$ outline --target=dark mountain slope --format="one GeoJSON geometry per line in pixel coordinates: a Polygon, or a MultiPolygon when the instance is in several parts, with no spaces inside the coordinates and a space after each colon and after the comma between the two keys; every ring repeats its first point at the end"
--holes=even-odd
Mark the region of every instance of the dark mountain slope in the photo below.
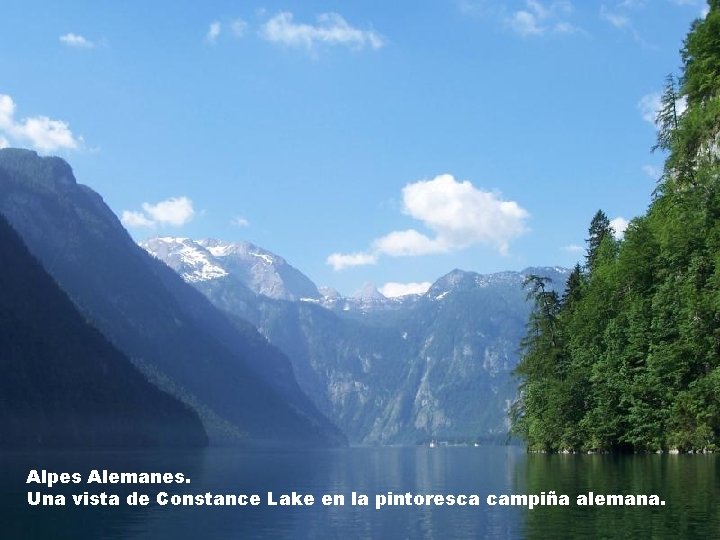
{"type": "Polygon", "coordinates": [[[93,327],[86,322],[69,299],[29,252],[11,226],[0,215],[0,354],[0,448],[96,447],[199,446],[208,442],[198,416],[175,399],[152,385],[93,327]]]}
{"type": "Polygon", "coordinates": [[[21,235],[31,251],[68,293],[84,315],[94,324],[157,384],[178,396],[198,411],[213,441],[285,444],[334,444],[342,442],[342,435],[316,409],[298,387],[288,359],[248,325],[240,330],[223,314],[165,265],[151,257],[135,244],[100,196],[86,186],[77,184],[69,164],[58,158],[42,158],[27,150],[0,149],[0,209],[21,235]]]}

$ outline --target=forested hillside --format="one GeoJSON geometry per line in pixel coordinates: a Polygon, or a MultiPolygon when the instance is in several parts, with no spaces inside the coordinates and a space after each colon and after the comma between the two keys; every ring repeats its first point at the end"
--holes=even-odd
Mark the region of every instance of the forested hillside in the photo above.
{"type": "Polygon", "coordinates": [[[682,48],[683,69],[680,78],[668,77],[661,110],[657,116],[658,138],[655,150],[667,152],[664,172],[646,214],[632,221],[621,241],[615,239],[605,213],[597,212],[591,223],[585,265],[574,268],[563,296],[551,291],[542,278],[532,277],[527,282],[529,294],[536,304],[523,345],[523,357],[516,371],[521,381],[521,397],[513,409],[513,427],[533,451],[592,450],[604,451],[715,450],[720,446],[720,0],[711,0],[709,14],[693,24],[682,48]],[[687,110],[680,106],[686,99],[687,110]]]}
{"type": "Polygon", "coordinates": [[[75,447],[93,448],[114,447],[200,446],[207,445],[207,438],[198,416],[174,398],[151,385],[112,344],[79,313],[71,301],[29,252],[4,218],[0,216],[0,306],[0,365],[3,375],[0,379],[0,449],[75,447]]]}

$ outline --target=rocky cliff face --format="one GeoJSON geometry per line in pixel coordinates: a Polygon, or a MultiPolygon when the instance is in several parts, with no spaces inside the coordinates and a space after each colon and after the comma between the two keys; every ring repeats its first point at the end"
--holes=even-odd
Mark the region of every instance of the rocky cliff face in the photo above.
{"type": "MultiPolygon", "coordinates": [[[[307,297],[297,301],[280,301],[260,294],[250,298],[230,268],[220,264],[227,275],[191,283],[219,307],[253,324],[291,359],[298,382],[319,408],[344,430],[352,442],[370,444],[415,443],[433,439],[460,440],[504,440],[507,434],[507,409],[515,396],[516,385],[510,374],[519,359],[519,342],[524,333],[529,309],[522,286],[525,274],[536,273],[550,277],[562,288],[568,271],[558,268],[538,268],[487,275],[455,270],[439,279],[424,295],[387,299],[371,288],[352,298],[344,298],[331,290],[319,298],[307,297]]],[[[171,261],[170,256],[145,243],[145,247],[161,259],[171,261]]],[[[191,281],[192,272],[185,272],[185,279],[191,281]]]]}

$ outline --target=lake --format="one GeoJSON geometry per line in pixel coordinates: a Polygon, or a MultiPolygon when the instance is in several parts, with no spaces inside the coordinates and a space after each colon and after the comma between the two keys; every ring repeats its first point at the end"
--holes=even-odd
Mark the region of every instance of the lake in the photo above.
{"type": "Polygon", "coordinates": [[[0,454],[2,522],[1,538],[99,538],[118,539],[199,538],[208,540],[218,538],[444,538],[720,538],[720,471],[716,455],[603,456],[599,455],[528,455],[519,447],[486,446],[482,447],[453,447],[357,448],[309,451],[254,451],[227,449],[164,453],[138,452],[0,454]],[[92,468],[117,472],[181,472],[192,481],[188,484],[152,485],[86,485],[85,479],[92,468]],[[261,506],[158,506],[154,495],[162,490],[168,493],[260,494],[261,506]],[[374,495],[391,493],[480,495],[481,506],[386,506],[376,511],[374,495]],[[510,507],[486,505],[487,495],[551,492],[569,495],[571,506],[510,507]],[[575,506],[576,495],[591,492],[598,494],[658,494],[666,506],[575,506]],[[30,469],[82,473],[83,483],[48,487],[25,483],[30,469]],[[70,493],[117,493],[123,503],[118,507],[74,507],[70,493]],[[271,490],[276,501],[282,493],[312,494],[316,500],[313,506],[295,507],[267,506],[267,494],[271,490]],[[30,506],[27,502],[27,491],[68,495],[67,507],[30,506]],[[126,506],[125,497],[134,491],[151,495],[149,506],[126,506]],[[323,506],[320,499],[323,494],[345,494],[345,506],[323,506]],[[350,493],[368,494],[370,506],[351,506],[350,493]]]}

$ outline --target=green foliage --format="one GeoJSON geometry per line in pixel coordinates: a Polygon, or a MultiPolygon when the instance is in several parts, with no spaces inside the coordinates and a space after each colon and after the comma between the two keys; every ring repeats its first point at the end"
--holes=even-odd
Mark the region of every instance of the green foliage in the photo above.
{"type": "Polygon", "coordinates": [[[562,298],[553,304],[539,282],[530,282],[535,305],[523,345],[523,357],[515,372],[521,379],[521,396],[511,412],[514,431],[525,439],[530,449],[553,451],[603,451],[714,450],[720,447],[720,2],[713,1],[706,19],[694,23],[683,50],[684,69],[679,90],[669,76],[658,121],[658,148],[668,152],[664,176],[646,215],[632,221],[622,241],[615,240],[606,215],[598,210],[590,224],[585,268],[576,267],[570,275],[562,298]],[[687,99],[688,109],[680,115],[676,104],[687,99]]]}
{"type": "Polygon", "coordinates": [[[654,151],[659,149],[668,150],[672,149],[673,136],[677,132],[678,124],[678,101],[679,97],[676,89],[675,78],[671,73],[666,77],[666,85],[661,100],[661,109],[657,112],[656,122],[658,126],[657,142],[652,149],[654,151]]]}
{"type": "Polygon", "coordinates": [[[592,220],[589,229],[589,236],[587,240],[588,247],[586,257],[586,268],[591,271],[595,267],[601,246],[602,242],[607,238],[611,238],[613,231],[608,218],[602,210],[598,210],[592,220]]]}

